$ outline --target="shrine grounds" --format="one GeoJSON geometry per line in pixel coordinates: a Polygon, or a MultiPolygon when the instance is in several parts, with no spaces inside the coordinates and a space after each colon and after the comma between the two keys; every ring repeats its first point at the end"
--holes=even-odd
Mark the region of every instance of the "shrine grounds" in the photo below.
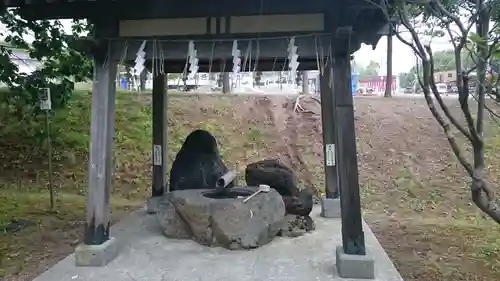
{"type": "MultiPolygon", "coordinates": [[[[364,217],[391,258],[405,280],[500,280],[500,227],[480,213],[470,200],[467,177],[453,156],[440,127],[434,119],[422,98],[355,98],[358,153],[364,217]]],[[[56,212],[49,212],[46,154],[43,130],[43,117],[31,119],[11,108],[0,106],[0,230],[9,225],[12,219],[24,219],[28,225],[15,232],[0,232],[0,281],[17,281],[30,280],[69,254],[80,241],[83,232],[90,108],[90,95],[82,90],[72,99],[68,108],[57,112],[52,119],[52,134],[54,149],[54,183],[56,190],[56,212]]],[[[200,128],[210,131],[217,137],[224,160],[228,166],[237,169],[242,181],[246,164],[266,158],[278,158],[296,171],[303,185],[316,188],[319,196],[323,192],[323,183],[321,122],[319,105],[310,99],[302,103],[307,112],[294,114],[294,98],[283,96],[256,96],[222,95],[184,96],[174,94],[169,97],[168,125],[169,165],[185,138],[193,129],[200,128]]],[[[151,96],[147,94],[118,93],[115,160],[116,167],[112,202],[113,222],[141,206],[150,193],[151,115],[151,96]]],[[[493,186],[500,186],[500,127],[492,122],[486,132],[488,176],[493,186]]],[[[456,114],[460,113],[453,99],[447,100],[456,114]]]]}

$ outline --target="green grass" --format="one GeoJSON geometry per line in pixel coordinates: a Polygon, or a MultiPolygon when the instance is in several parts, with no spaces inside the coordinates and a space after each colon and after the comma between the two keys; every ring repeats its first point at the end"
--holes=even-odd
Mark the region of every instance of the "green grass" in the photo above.
{"type": "MultiPolygon", "coordinates": [[[[48,194],[44,189],[21,192],[17,188],[1,187],[0,192],[0,229],[4,229],[13,220],[23,219],[31,222],[28,226],[15,233],[0,233],[0,276],[14,276],[24,271],[36,268],[37,264],[31,264],[27,261],[34,260],[53,259],[57,260],[61,258],[81,241],[82,229],[84,218],[85,197],[80,195],[67,193],[57,193],[55,204],[55,211],[50,210],[49,198],[48,194]],[[53,251],[59,248],[61,252],[53,251]]],[[[115,221],[129,211],[135,209],[139,206],[138,202],[115,197],[111,199],[112,220],[115,221]]]]}
{"type": "MultiPolygon", "coordinates": [[[[0,276],[14,276],[21,272],[35,270],[26,260],[39,259],[58,259],[65,255],[80,241],[85,212],[86,176],[90,126],[91,95],[84,91],[76,92],[66,108],[53,112],[51,119],[51,134],[53,149],[54,184],[56,197],[55,212],[49,212],[49,202],[47,164],[47,146],[43,115],[33,117],[25,116],[20,117],[10,114],[16,109],[2,106],[0,110],[0,152],[0,161],[0,229],[4,229],[13,220],[25,219],[34,223],[30,226],[15,233],[0,233],[0,276]],[[50,248],[63,248],[62,253],[57,253],[50,248]],[[46,236],[50,236],[49,241],[45,241],[46,236]],[[56,234],[62,231],[67,233],[56,234]],[[29,248],[37,243],[35,247],[29,248]]],[[[149,187],[147,173],[149,169],[147,159],[151,145],[151,107],[137,100],[136,95],[118,95],[116,109],[116,159],[118,188],[114,188],[111,203],[115,221],[129,210],[141,205],[149,187]]]]}
{"type": "MultiPolygon", "coordinates": [[[[89,135],[90,131],[91,97],[87,92],[77,92],[66,108],[55,111],[51,117],[51,127],[50,131],[53,149],[54,171],[54,179],[59,189],[70,191],[85,192],[84,184],[86,167],[81,164],[88,158],[89,135]]],[[[4,153],[2,157],[6,167],[0,167],[0,173],[4,176],[10,175],[7,180],[20,186],[29,187],[33,179],[39,183],[47,179],[46,170],[44,164],[47,157],[47,146],[43,115],[36,116],[35,118],[19,120],[7,114],[0,115],[1,128],[0,136],[4,141],[0,146],[4,153]],[[29,179],[26,174],[32,174],[29,179]]],[[[116,111],[116,146],[115,150],[117,167],[125,166],[135,168],[139,164],[144,164],[143,158],[149,153],[151,141],[151,108],[146,104],[138,105],[137,96],[131,95],[121,95],[117,98],[116,111]]],[[[120,168],[118,172],[123,172],[120,168]]]]}

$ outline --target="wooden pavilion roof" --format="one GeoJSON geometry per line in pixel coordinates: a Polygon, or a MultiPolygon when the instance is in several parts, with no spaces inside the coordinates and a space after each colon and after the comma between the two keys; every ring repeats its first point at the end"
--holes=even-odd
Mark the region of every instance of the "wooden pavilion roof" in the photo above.
{"type": "MultiPolygon", "coordinates": [[[[1,0],[8,7],[20,7],[23,17],[34,19],[88,19],[97,24],[103,24],[108,27],[106,36],[95,35],[102,38],[120,38],[116,35],[117,23],[121,21],[128,21],[154,19],[189,18],[213,17],[271,15],[290,14],[325,14],[325,33],[334,32],[339,27],[352,27],[355,37],[351,52],[357,50],[362,42],[363,43],[375,46],[383,34],[379,33],[388,22],[387,13],[381,5],[384,0],[263,0],[144,0],[140,1],[130,0],[1,0]]],[[[259,37],[276,36],[276,34],[259,34],[259,37]]],[[[213,38],[205,36],[205,40],[213,38]]],[[[220,37],[213,37],[214,41],[220,37]]]]}

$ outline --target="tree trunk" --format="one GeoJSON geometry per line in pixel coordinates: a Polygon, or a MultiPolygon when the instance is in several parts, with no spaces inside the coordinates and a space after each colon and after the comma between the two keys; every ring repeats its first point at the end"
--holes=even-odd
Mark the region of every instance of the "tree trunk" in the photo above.
{"type": "MultiPolygon", "coordinates": [[[[478,58],[476,64],[476,68],[477,82],[476,80],[477,102],[476,127],[477,141],[473,142],[473,147],[474,159],[473,163],[474,167],[471,186],[471,196],[473,201],[481,210],[487,214],[498,223],[500,223],[500,209],[494,195],[494,190],[489,187],[486,182],[485,171],[485,154],[483,134],[484,130],[484,120],[486,89],[486,75],[487,63],[489,56],[489,48],[486,42],[477,43],[477,54],[478,58]]],[[[490,16],[490,12],[486,9],[484,0],[477,1],[477,8],[479,12],[476,26],[477,30],[477,35],[483,38],[488,38],[490,16]]]]}
{"type": "Polygon", "coordinates": [[[282,73],[280,70],[279,75],[279,82],[280,90],[281,92],[283,88],[282,81],[282,73]]]}
{"type": "Polygon", "coordinates": [[[392,27],[393,26],[389,27],[389,33],[387,37],[387,65],[386,70],[387,68],[386,81],[386,85],[385,90],[384,97],[391,97],[392,95],[392,85],[393,81],[392,68],[393,45],[392,43],[393,39],[392,32],[392,27]]]}
{"type": "Polygon", "coordinates": [[[229,72],[223,72],[222,84],[222,92],[225,93],[230,93],[230,79],[229,72]]]}
{"type": "Polygon", "coordinates": [[[217,86],[220,88],[222,88],[223,84],[223,73],[219,73],[217,76],[217,86]]]}
{"type": "Polygon", "coordinates": [[[146,89],[146,83],[147,77],[148,72],[147,69],[145,69],[140,73],[139,78],[140,81],[139,86],[139,90],[141,91],[145,91],[146,89]]]}
{"type": "Polygon", "coordinates": [[[303,71],[302,74],[302,93],[304,94],[308,94],[309,92],[308,73],[307,71],[303,71]]]}

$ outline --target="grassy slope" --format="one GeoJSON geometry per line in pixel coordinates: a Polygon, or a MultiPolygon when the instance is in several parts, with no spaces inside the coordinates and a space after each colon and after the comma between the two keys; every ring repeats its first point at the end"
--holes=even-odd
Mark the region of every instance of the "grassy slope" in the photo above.
{"type": "MultiPolygon", "coordinates": [[[[54,184],[56,191],[56,213],[50,212],[47,186],[46,145],[43,132],[43,115],[39,119],[18,121],[16,117],[12,116],[5,107],[0,109],[0,152],[0,161],[2,165],[0,169],[0,229],[15,219],[27,219],[36,223],[36,227],[30,227],[14,234],[5,233],[0,235],[0,276],[42,270],[56,259],[66,254],[76,245],[81,237],[82,220],[84,213],[86,185],[85,180],[90,110],[89,106],[90,96],[86,93],[79,93],[80,96],[73,100],[67,109],[58,112],[52,118],[52,140],[54,149],[54,184]]],[[[127,148],[127,154],[117,153],[117,158],[122,164],[135,161],[145,155],[149,149],[150,131],[142,129],[149,124],[149,114],[146,108],[142,109],[128,98],[119,98],[117,120],[119,148],[127,148]]],[[[137,207],[140,201],[135,198],[115,195],[112,199],[113,220],[117,219],[126,211],[137,207]]]]}
{"type": "MultiPolygon", "coordinates": [[[[407,280],[494,280],[500,277],[499,253],[500,243],[500,228],[477,214],[477,210],[469,204],[469,196],[465,185],[466,179],[452,156],[439,128],[421,101],[394,100],[359,100],[355,101],[358,120],[358,142],[363,202],[366,216],[379,239],[407,280]]],[[[16,218],[28,218],[37,222],[37,227],[30,227],[17,233],[0,235],[0,277],[4,272],[9,276],[21,274],[11,280],[26,280],[69,252],[80,239],[86,183],[86,161],[89,127],[89,95],[81,92],[71,103],[68,109],[54,116],[52,129],[56,162],[55,181],[57,188],[57,214],[48,213],[48,200],[45,188],[47,180],[43,149],[32,150],[30,146],[43,147],[42,138],[34,133],[32,128],[43,123],[38,119],[29,126],[16,124],[0,110],[0,163],[0,226],[16,218]],[[38,245],[26,252],[27,246],[38,245]]],[[[283,151],[278,138],[282,133],[276,127],[285,117],[267,115],[268,101],[242,97],[192,97],[180,98],[173,95],[169,101],[169,164],[186,135],[195,128],[204,128],[214,133],[219,140],[222,154],[229,166],[236,167],[241,173],[248,162],[278,155],[283,151]]],[[[137,206],[148,196],[150,183],[151,114],[149,97],[120,94],[117,106],[116,173],[113,191],[113,211],[116,219],[129,209],[137,206]]],[[[301,178],[308,178],[304,183],[321,187],[323,180],[321,173],[322,158],[314,148],[320,141],[317,124],[307,124],[297,129],[303,136],[295,140],[307,169],[298,171],[301,178]]],[[[500,148],[496,130],[489,130],[488,141],[491,180],[498,185],[500,161],[495,156],[500,148]]]]}
{"type": "MultiPolygon", "coordinates": [[[[397,266],[406,280],[497,280],[500,276],[500,227],[490,220],[484,217],[470,201],[469,180],[451,152],[442,130],[431,115],[424,100],[393,99],[379,104],[373,103],[369,105],[357,102],[358,112],[358,142],[365,214],[378,238],[397,266]]],[[[500,128],[495,123],[487,127],[485,136],[488,176],[493,188],[498,189],[500,160],[497,156],[500,148],[500,128]]],[[[450,106],[453,116],[462,116],[457,107],[450,106]]],[[[466,153],[468,148],[464,146],[466,153]]]]}

